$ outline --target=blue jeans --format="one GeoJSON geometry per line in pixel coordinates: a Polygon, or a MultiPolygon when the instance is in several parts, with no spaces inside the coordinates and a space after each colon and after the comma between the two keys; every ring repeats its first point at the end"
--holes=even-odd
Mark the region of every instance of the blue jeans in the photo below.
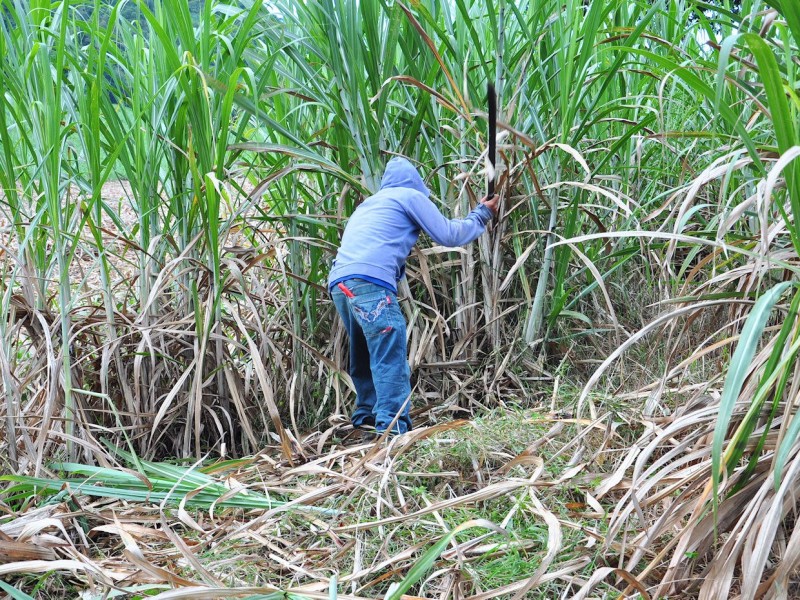
{"type": "Polygon", "coordinates": [[[395,293],[376,284],[359,279],[351,279],[343,282],[348,294],[337,286],[332,287],[331,296],[350,339],[350,365],[349,372],[356,390],[356,407],[351,420],[355,427],[374,425],[377,431],[384,432],[400,411],[400,416],[392,430],[397,433],[404,433],[412,428],[409,412],[411,388],[406,346],[406,324],[395,293]]]}

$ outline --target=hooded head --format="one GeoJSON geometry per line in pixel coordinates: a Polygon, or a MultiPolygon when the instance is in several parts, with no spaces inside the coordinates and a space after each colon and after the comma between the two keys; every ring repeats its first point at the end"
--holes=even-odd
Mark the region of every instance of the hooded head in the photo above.
{"type": "Polygon", "coordinates": [[[393,188],[411,188],[423,194],[427,197],[431,194],[416,168],[406,159],[401,157],[394,157],[387,164],[381,183],[380,189],[393,188]]]}

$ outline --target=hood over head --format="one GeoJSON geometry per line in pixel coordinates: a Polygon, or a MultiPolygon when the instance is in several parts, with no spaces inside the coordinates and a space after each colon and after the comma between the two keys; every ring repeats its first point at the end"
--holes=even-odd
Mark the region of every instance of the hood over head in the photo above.
{"type": "Polygon", "coordinates": [[[387,164],[381,183],[380,189],[400,187],[413,189],[423,194],[427,197],[430,195],[430,191],[425,185],[423,180],[418,171],[407,159],[400,157],[394,157],[387,164]]]}

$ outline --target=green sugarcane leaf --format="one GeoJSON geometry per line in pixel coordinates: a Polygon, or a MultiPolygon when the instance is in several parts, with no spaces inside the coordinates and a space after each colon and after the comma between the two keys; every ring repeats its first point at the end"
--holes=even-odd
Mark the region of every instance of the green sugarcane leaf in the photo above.
{"type": "Polygon", "coordinates": [[[750,366],[768,319],[774,306],[786,290],[792,286],[792,282],[784,282],[773,287],[760,297],[753,308],[743,328],[735,351],[730,363],[720,402],[719,413],[713,436],[712,449],[712,470],[713,500],[715,511],[718,501],[718,488],[723,475],[722,456],[725,441],[733,412],[744,382],[750,371],[750,366]]]}
{"type": "Polygon", "coordinates": [[[11,600],[34,600],[34,598],[22,591],[12,586],[5,582],[0,581],[0,589],[9,594],[11,600]]]}
{"type": "Polygon", "coordinates": [[[766,4],[774,8],[784,16],[795,39],[796,43],[800,44],[800,4],[795,0],[765,0],[766,4]]]}
{"type": "MultiPolygon", "coordinates": [[[[648,50],[634,48],[618,47],[619,50],[644,57],[668,71],[681,80],[695,93],[715,104],[717,95],[715,90],[690,68],[648,50]]],[[[757,168],[763,173],[764,168],[760,153],[753,138],[744,127],[740,115],[729,106],[723,103],[718,108],[720,115],[729,126],[734,129],[744,145],[757,168]]]]}
{"type": "Polygon", "coordinates": [[[399,600],[432,566],[444,550],[457,534],[472,527],[481,527],[490,529],[500,533],[507,533],[503,529],[488,521],[481,519],[477,520],[471,520],[461,524],[447,533],[422,555],[411,568],[403,579],[392,586],[384,600],[399,600]]]}

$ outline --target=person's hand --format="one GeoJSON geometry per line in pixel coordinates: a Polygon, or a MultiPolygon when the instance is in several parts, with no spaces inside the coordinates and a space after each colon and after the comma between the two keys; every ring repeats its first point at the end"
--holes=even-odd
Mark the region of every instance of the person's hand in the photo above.
{"type": "Polygon", "coordinates": [[[494,215],[497,215],[499,200],[499,196],[495,194],[491,198],[485,197],[479,202],[484,205],[491,210],[494,215]]]}

